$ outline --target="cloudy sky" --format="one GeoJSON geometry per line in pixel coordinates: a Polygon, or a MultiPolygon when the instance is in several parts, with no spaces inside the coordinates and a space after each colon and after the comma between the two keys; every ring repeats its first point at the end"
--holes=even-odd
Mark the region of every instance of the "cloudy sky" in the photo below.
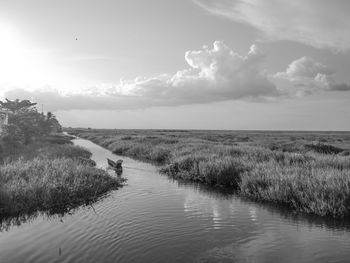
{"type": "Polygon", "coordinates": [[[27,98],[44,105],[44,111],[54,111],[63,125],[76,127],[121,128],[230,129],[329,130],[350,130],[350,0],[268,0],[147,0],[59,0],[0,0],[0,98],[27,98]]]}

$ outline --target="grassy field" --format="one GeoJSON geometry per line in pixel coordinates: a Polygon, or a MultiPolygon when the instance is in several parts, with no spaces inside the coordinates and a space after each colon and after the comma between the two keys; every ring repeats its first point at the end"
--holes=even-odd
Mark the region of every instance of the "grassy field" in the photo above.
{"type": "Polygon", "coordinates": [[[165,130],[103,130],[81,129],[67,129],[68,132],[90,140],[109,149],[116,154],[125,155],[144,160],[160,165],[160,171],[172,177],[198,182],[217,187],[226,187],[236,190],[240,195],[254,200],[273,203],[290,207],[296,211],[338,218],[350,217],[350,132],[301,132],[257,131],[209,131],[165,130]]]}
{"type": "Polygon", "coordinates": [[[95,163],[90,159],[91,153],[86,149],[72,145],[67,137],[63,136],[51,136],[33,144],[27,145],[20,149],[16,149],[3,151],[0,155],[0,218],[15,216],[29,215],[36,212],[57,213],[63,213],[83,204],[89,204],[113,189],[117,189],[121,184],[120,179],[112,177],[105,171],[94,167],[95,163]]]}

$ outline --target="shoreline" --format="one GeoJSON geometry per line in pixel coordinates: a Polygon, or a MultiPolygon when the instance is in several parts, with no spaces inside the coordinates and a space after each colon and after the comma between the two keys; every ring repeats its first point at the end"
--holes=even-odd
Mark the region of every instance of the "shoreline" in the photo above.
{"type": "Polygon", "coordinates": [[[136,131],[134,135],[127,135],[121,132],[102,130],[99,135],[99,130],[87,130],[82,133],[80,129],[76,134],[97,144],[117,154],[126,156],[156,164],[160,166],[160,172],[176,179],[201,183],[214,188],[226,188],[234,191],[241,197],[252,201],[285,207],[295,212],[342,220],[349,218],[350,206],[346,204],[350,198],[349,191],[346,191],[346,182],[350,180],[349,176],[350,166],[348,162],[349,156],[322,154],[310,152],[303,153],[274,151],[257,147],[237,145],[222,145],[218,143],[214,145],[209,142],[202,142],[197,144],[187,138],[185,146],[180,139],[163,135],[153,134],[147,137],[136,131]],[[198,150],[199,144],[202,149],[198,150]],[[193,144],[191,148],[187,145],[193,144]],[[187,150],[187,154],[182,153],[187,150]]]}

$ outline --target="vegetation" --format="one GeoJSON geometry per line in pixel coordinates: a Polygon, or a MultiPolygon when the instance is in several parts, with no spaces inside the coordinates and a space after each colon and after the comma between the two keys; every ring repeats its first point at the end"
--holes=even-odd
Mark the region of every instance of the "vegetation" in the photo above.
{"type": "Polygon", "coordinates": [[[314,144],[306,144],[305,146],[306,148],[314,151],[319,153],[328,154],[337,154],[343,152],[343,149],[336,147],[331,145],[323,144],[319,142],[320,143],[314,144]]]}
{"type": "Polygon", "coordinates": [[[45,116],[34,108],[34,104],[28,101],[8,101],[0,102],[1,106],[10,112],[8,125],[4,126],[4,131],[0,136],[0,219],[11,216],[29,215],[36,212],[63,213],[80,205],[91,203],[108,192],[121,186],[121,180],[110,176],[106,171],[96,168],[94,161],[90,159],[91,153],[86,149],[72,145],[70,140],[72,137],[57,133],[61,127],[53,114],[49,113],[45,116]]]}
{"type": "Polygon", "coordinates": [[[4,131],[2,135],[2,139],[3,145],[9,149],[13,148],[17,148],[24,144],[28,144],[32,143],[41,138],[53,132],[61,132],[61,127],[56,118],[53,114],[49,112],[46,116],[42,113],[39,113],[35,107],[35,103],[32,103],[27,100],[19,101],[20,100],[11,101],[7,100],[7,102],[0,102],[0,106],[2,111],[6,111],[9,115],[8,120],[8,125],[4,126],[4,131]]]}
{"type": "Polygon", "coordinates": [[[70,129],[69,132],[90,140],[118,154],[126,155],[162,165],[159,171],[172,177],[199,182],[218,187],[226,187],[236,190],[240,195],[259,201],[269,202],[290,207],[296,211],[340,218],[350,216],[350,156],[346,154],[349,150],[350,133],[309,133],[295,132],[287,133],[277,132],[273,133],[261,132],[197,131],[141,130],[100,130],[70,129]]]}
{"type": "Polygon", "coordinates": [[[76,159],[66,158],[67,157],[56,158],[55,155],[62,155],[66,152],[82,153],[76,156],[84,156],[89,152],[80,151],[76,151],[75,146],[68,145],[59,148],[62,152],[56,150],[51,153],[51,148],[47,148],[43,151],[50,157],[37,157],[32,160],[25,160],[21,159],[0,166],[0,212],[1,216],[10,216],[22,214],[29,214],[38,211],[43,211],[51,213],[68,211],[74,207],[94,201],[99,197],[112,189],[116,189],[120,186],[120,182],[116,179],[110,176],[103,170],[83,164],[76,159]]]}

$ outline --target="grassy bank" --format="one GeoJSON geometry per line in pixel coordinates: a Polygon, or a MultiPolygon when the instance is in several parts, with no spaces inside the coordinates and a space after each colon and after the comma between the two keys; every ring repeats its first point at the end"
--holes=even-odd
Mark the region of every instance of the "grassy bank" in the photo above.
{"type": "Polygon", "coordinates": [[[0,166],[0,217],[15,216],[34,213],[38,211],[51,213],[64,212],[83,204],[87,204],[97,199],[112,189],[117,189],[121,184],[120,180],[112,177],[105,171],[94,167],[94,162],[90,159],[91,153],[86,149],[72,145],[67,137],[61,136],[51,136],[32,144],[24,146],[20,149],[7,150],[3,150],[0,156],[1,163],[0,166]]]}
{"type": "Polygon", "coordinates": [[[204,131],[126,130],[80,130],[69,131],[109,149],[115,153],[153,162],[162,165],[161,172],[172,177],[201,182],[208,185],[232,188],[245,197],[259,201],[270,202],[280,205],[285,205],[297,211],[325,216],[340,218],[350,216],[350,158],[349,154],[350,138],[349,133],[300,133],[294,132],[289,133],[275,132],[272,136],[267,132],[226,132],[204,131]]]}

